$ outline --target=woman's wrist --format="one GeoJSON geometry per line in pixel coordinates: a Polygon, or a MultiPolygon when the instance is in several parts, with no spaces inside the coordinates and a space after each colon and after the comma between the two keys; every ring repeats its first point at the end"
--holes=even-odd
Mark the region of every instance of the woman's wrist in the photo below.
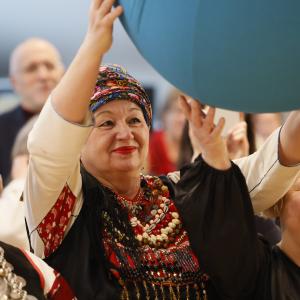
{"type": "Polygon", "coordinates": [[[101,62],[102,59],[105,53],[102,52],[104,52],[101,45],[98,45],[93,39],[86,36],[82,44],[79,49],[79,53],[86,57],[88,57],[88,59],[95,60],[101,62]]]}
{"type": "Polygon", "coordinates": [[[231,163],[229,159],[228,155],[224,155],[224,152],[214,152],[216,153],[211,152],[207,153],[203,152],[202,155],[203,160],[210,166],[216,169],[221,170],[226,170],[230,168],[231,167],[231,163]]]}

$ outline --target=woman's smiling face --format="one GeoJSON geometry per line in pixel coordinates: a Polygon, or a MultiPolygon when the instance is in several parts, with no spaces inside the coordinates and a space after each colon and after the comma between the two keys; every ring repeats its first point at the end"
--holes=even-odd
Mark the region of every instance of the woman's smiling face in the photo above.
{"type": "Polygon", "coordinates": [[[82,161],[85,166],[93,175],[100,174],[106,174],[102,172],[131,172],[133,171],[140,172],[145,162],[148,153],[149,135],[149,128],[147,125],[141,108],[131,101],[125,100],[114,100],[102,106],[94,113],[95,119],[95,127],[92,131],[82,152],[82,161]]]}

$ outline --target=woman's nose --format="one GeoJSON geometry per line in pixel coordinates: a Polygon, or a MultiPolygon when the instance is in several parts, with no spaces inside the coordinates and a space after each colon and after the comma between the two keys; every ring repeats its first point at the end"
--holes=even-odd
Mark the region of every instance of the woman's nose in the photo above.
{"type": "Polygon", "coordinates": [[[133,133],[131,128],[126,124],[122,124],[118,126],[117,131],[116,137],[119,139],[129,139],[133,138],[133,133]]]}

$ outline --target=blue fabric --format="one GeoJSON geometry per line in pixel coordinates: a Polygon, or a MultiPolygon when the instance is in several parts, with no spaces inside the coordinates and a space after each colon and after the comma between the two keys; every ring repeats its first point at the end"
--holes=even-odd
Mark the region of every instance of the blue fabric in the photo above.
{"type": "Polygon", "coordinates": [[[300,15],[300,2],[295,0],[247,0],[243,1],[235,0],[163,0],[118,0],[125,9],[121,21],[132,40],[146,60],[161,74],[170,82],[190,95],[208,104],[234,110],[252,112],[262,112],[285,111],[300,107],[300,15]]]}

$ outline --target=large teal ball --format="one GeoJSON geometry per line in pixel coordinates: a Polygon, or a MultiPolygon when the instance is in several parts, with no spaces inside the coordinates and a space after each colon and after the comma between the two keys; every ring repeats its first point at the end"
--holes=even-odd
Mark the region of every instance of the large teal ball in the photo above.
{"type": "Polygon", "coordinates": [[[241,111],[254,112],[267,112],[284,111],[300,108],[300,1],[293,0],[154,0],[118,0],[124,8],[124,13],[121,20],[126,30],[140,52],[152,66],[170,82],[187,93],[205,103],[219,107],[241,111]]]}

